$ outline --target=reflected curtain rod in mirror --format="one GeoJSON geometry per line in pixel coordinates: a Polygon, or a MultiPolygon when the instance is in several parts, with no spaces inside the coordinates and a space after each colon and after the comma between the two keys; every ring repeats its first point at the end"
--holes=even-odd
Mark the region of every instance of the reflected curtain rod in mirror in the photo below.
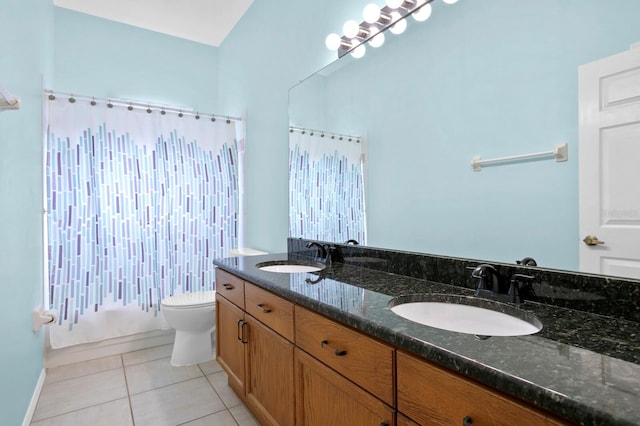
{"type": "Polygon", "coordinates": [[[307,132],[312,136],[317,133],[321,138],[327,137],[331,139],[346,140],[350,142],[354,140],[356,143],[360,143],[360,137],[356,136],[338,133],[321,130],[310,129],[294,126],[290,126],[289,131],[293,134],[296,130],[302,134],[306,134],[307,132]]]}
{"type": "MultiPolygon", "coordinates": [[[[410,15],[418,22],[426,21],[431,16],[432,10],[431,3],[435,0],[385,0],[385,6],[381,8],[373,3],[367,4],[363,11],[363,21],[359,24],[354,20],[347,20],[343,26],[343,36],[333,32],[326,37],[325,42],[328,49],[337,51],[339,58],[349,53],[356,58],[362,58],[366,52],[365,42],[368,42],[370,46],[376,48],[382,46],[385,40],[384,32],[388,29],[394,34],[398,35],[403,33],[408,25],[406,19],[410,15]]],[[[447,4],[454,4],[459,0],[442,0],[447,4]]]]}

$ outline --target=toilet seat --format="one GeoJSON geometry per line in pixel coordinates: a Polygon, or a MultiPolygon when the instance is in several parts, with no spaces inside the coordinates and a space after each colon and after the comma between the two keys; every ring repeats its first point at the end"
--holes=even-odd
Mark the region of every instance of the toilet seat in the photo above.
{"type": "Polygon", "coordinates": [[[215,305],[215,291],[204,291],[198,292],[186,293],[167,297],[161,301],[161,305],[177,309],[184,308],[203,307],[215,305]]]}

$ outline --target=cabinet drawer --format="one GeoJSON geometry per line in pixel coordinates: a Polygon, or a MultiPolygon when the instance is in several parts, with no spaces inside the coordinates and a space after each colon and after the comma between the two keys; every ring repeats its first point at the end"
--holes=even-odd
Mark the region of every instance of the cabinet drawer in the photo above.
{"type": "Polygon", "coordinates": [[[296,425],[341,425],[356,426],[395,425],[395,410],[341,375],[299,349],[294,350],[295,375],[296,425]]]}
{"type": "Polygon", "coordinates": [[[216,293],[222,296],[244,310],[245,304],[244,285],[244,281],[240,278],[218,268],[216,271],[216,293]]]}
{"type": "Polygon", "coordinates": [[[294,305],[278,296],[250,283],[245,282],[245,292],[246,312],[248,313],[291,342],[294,340],[294,305]]]}
{"type": "Polygon", "coordinates": [[[394,357],[394,350],[391,346],[381,343],[358,332],[296,305],[295,310],[295,331],[296,345],[391,406],[394,406],[394,377],[393,373],[394,357]]]}
{"type": "Polygon", "coordinates": [[[397,351],[397,378],[398,410],[423,425],[461,425],[467,417],[467,423],[475,425],[556,425],[567,424],[523,403],[422,360],[399,351],[397,351]]]}

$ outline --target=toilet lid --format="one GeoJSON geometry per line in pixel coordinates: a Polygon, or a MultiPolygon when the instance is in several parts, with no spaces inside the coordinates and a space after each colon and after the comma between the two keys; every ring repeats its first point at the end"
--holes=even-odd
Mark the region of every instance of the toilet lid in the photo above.
{"type": "Polygon", "coordinates": [[[215,291],[204,291],[202,292],[197,292],[187,293],[171,296],[166,298],[161,301],[162,305],[176,307],[184,307],[196,305],[209,305],[215,303],[215,291]]]}

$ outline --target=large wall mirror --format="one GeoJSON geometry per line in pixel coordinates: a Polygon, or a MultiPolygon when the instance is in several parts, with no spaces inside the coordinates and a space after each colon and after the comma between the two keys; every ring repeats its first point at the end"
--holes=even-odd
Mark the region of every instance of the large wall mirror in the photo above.
{"type": "Polygon", "coordinates": [[[290,115],[291,126],[362,136],[367,145],[365,166],[366,194],[367,245],[371,246],[510,263],[528,256],[535,258],[540,267],[576,271],[580,268],[578,251],[584,235],[579,235],[578,170],[578,66],[630,49],[632,44],[640,41],[640,2],[633,0],[552,0],[530,1],[494,0],[461,0],[454,5],[433,1],[433,15],[425,22],[410,22],[403,35],[386,34],[386,44],[376,49],[368,47],[364,58],[342,57],[290,89],[290,115]],[[473,172],[470,164],[473,157],[491,158],[547,151],[564,142],[568,143],[568,162],[546,160],[514,162],[473,172]]]}

